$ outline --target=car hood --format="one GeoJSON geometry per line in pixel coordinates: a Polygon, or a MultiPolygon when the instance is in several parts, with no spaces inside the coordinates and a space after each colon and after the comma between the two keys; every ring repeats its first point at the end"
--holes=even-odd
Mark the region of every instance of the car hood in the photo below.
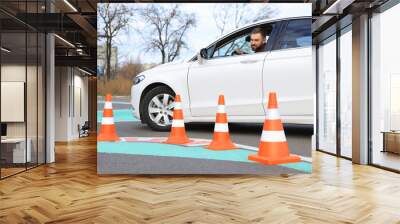
{"type": "Polygon", "coordinates": [[[144,72],[147,75],[149,75],[153,73],[157,73],[169,71],[174,70],[188,69],[189,63],[185,61],[181,60],[182,61],[176,61],[163,64],[161,64],[144,72]]]}

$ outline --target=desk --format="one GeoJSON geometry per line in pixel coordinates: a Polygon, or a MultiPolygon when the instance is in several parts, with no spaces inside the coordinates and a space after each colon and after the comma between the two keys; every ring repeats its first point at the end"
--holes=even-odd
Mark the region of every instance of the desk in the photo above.
{"type": "Polygon", "coordinates": [[[381,152],[390,152],[398,154],[400,154],[400,131],[384,131],[383,134],[383,151],[381,152]]]}
{"type": "Polygon", "coordinates": [[[8,154],[6,153],[11,152],[12,156],[12,161],[8,162],[15,163],[20,163],[31,162],[31,139],[28,138],[27,141],[28,143],[25,152],[25,138],[8,138],[4,139],[1,139],[2,148],[2,152],[1,153],[3,158],[3,154],[8,154]],[[10,151],[9,146],[13,146],[10,151]],[[27,161],[25,160],[27,157],[27,161]]]}

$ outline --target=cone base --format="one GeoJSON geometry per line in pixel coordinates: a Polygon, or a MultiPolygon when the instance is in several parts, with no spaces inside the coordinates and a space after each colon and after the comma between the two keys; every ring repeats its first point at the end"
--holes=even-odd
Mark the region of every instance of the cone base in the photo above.
{"type": "Polygon", "coordinates": [[[230,150],[237,149],[240,147],[238,147],[234,144],[231,142],[224,142],[216,141],[212,141],[209,145],[205,147],[206,149],[215,150],[230,150]]]}
{"type": "Polygon", "coordinates": [[[118,141],[121,139],[116,135],[101,135],[101,134],[97,137],[97,141],[118,141]]]}
{"type": "Polygon", "coordinates": [[[288,156],[276,158],[268,158],[262,157],[258,155],[249,155],[248,158],[250,160],[262,163],[266,165],[275,165],[289,163],[300,162],[301,160],[301,158],[297,156],[288,156]]]}
{"type": "Polygon", "coordinates": [[[165,141],[162,143],[171,144],[185,144],[190,142],[190,139],[186,138],[179,137],[179,138],[174,137],[170,137],[165,141]]]}

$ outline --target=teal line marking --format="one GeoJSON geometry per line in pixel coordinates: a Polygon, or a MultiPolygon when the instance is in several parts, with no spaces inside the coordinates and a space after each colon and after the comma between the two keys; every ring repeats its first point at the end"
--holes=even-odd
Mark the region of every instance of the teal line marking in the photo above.
{"type": "MultiPolygon", "coordinates": [[[[176,145],[141,142],[98,142],[97,149],[99,153],[114,153],[134,155],[164,156],[169,157],[191,158],[230,161],[256,163],[247,159],[249,154],[256,154],[256,152],[243,149],[220,151],[207,150],[201,147],[187,147],[176,145]]],[[[297,163],[291,163],[278,165],[304,172],[312,172],[312,164],[307,162],[299,162],[297,163]]]]}
{"type": "MultiPolygon", "coordinates": [[[[133,111],[129,109],[115,109],[117,110],[113,110],[114,117],[114,121],[117,122],[127,122],[131,121],[133,122],[140,121],[133,116],[133,111]]],[[[98,122],[101,122],[103,113],[102,111],[97,111],[97,116],[98,122]]]]}

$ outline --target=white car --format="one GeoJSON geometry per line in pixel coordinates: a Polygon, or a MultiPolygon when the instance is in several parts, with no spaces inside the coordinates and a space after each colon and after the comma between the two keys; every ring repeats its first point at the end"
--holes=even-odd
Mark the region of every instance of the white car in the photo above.
{"type": "Polygon", "coordinates": [[[185,122],[214,122],[216,113],[218,96],[222,93],[225,97],[226,107],[229,122],[263,123],[265,116],[265,109],[269,91],[277,92],[279,108],[282,120],[287,124],[300,124],[312,128],[313,124],[315,81],[312,66],[312,54],[311,17],[297,17],[274,20],[265,20],[244,26],[222,37],[203,49],[189,60],[178,63],[174,62],[160,65],[136,75],[131,91],[131,101],[134,111],[134,116],[150,126],[153,130],[164,131],[169,130],[172,119],[173,102],[175,94],[181,95],[184,118],[185,122]],[[255,27],[262,28],[268,37],[266,51],[252,54],[248,36],[255,27]],[[236,55],[233,53],[237,48],[249,54],[236,55]]]}

